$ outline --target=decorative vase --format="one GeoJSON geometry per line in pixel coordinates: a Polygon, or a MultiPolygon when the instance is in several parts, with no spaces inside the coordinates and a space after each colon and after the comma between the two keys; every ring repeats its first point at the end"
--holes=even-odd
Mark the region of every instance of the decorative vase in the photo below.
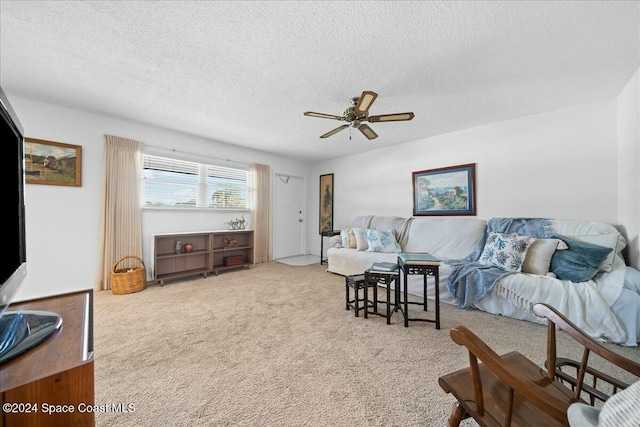
{"type": "Polygon", "coordinates": [[[193,245],[191,243],[187,243],[184,245],[184,249],[186,253],[188,253],[192,252],[193,248],[193,245]]]}
{"type": "Polygon", "coordinates": [[[176,254],[178,254],[182,253],[183,247],[182,241],[180,240],[176,240],[174,250],[176,254]]]}

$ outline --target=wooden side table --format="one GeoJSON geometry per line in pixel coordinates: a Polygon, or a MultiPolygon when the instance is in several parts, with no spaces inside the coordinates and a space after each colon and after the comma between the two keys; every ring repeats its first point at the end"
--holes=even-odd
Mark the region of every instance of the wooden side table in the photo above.
{"type": "Polygon", "coordinates": [[[321,244],[320,259],[320,263],[321,265],[328,261],[327,259],[323,259],[324,251],[323,242],[324,244],[324,238],[326,237],[330,237],[338,235],[340,235],[341,231],[342,230],[330,230],[326,231],[321,232],[321,244]]]}
{"type": "Polygon", "coordinates": [[[403,310],[405,327],[408,327],[408,321],[421,321],[435,323],[436,330],[440,330],[439,282],[439,261],[434,259],[431,255],[423,253],[425,260],[412,260],[405,258],[402,253],[398,257],[398,263],[403,279],[403,310]],[[435,280],[435,319],[417,318],[409,318],[408,309],[408,304],[418,304],[422,305],[424,311],[428,311],[427,286],[427,280],[428,276],[433,276],[435,280]],[[407,285],[408,275],[423,275],[423,303],[418,302],[408,301],[408,287],[407,285]]]}

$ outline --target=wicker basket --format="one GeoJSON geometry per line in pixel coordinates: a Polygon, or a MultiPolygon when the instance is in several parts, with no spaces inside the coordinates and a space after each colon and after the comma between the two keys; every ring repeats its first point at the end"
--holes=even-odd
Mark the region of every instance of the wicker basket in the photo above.
{"type": "Polygon", "coordinates": [[[125,256],[118,260],[113,266],[111,276],[111,289],[114,294],[127,294],[137,292],[146,288],[146,271],[144,263],[142,259],[136,256],[125,256]],[[117,266],[123,261],[130,258],[138,261],[140,265],[135,267],[122,268],[118,269],[117,266]]]}

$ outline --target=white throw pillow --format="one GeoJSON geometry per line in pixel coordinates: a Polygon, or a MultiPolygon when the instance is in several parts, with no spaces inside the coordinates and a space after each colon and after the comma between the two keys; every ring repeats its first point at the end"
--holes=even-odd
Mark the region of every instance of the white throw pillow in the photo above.
{"type": "Polygon", "coordinates": [[[640,380],[632,384],[624,390],[620,391],[609,398],[604,404],[599,415],[599,422],[598,426],[607,427],[637,427],[640,423],[640,407],[637,402],[640,402],[640,380]]]}
{"type": "Polygon", "coordinates": [[[342,246],[345,248],[355,249],[356,247],[356,242],[355,235],[353,229],[349,227],[350,228],[342,229],[341,234],[342,246]]]}
{"type": "Polygon", "coordinates": [[[488,237],[479,260],[482,263],[488,264],[507,271],[514,272],[521,272],[523,262],[529,247],[535,238],[528,236],[522,236],[515,234],[508,234],[495,232],[491,232],[488,237]]]}
{"type": "Polygon", "coordinates": [[[366,236],[367,229],[363,229],[358,227],[354,227],[353,232],[355,236],[356,243],[356,247],[357,251],[363,251],[367,249],[368,247],[366,236]]]}
{"type": "Polygon", "coordinates": [[[342,243],[342,239],[341,236],[331,236],[329,240],[329,247],[332,248],[341,248],[343,247],[342,243]]]}
{"type": "Polygon", "coordinates": [[[341,243],[344,248],[348,248],[349,239],[348,230],[349,229],[342,229],[340,235],[341,239],[341,243]]]}
{"type": "Polygon", "coordinates": [[[563,250],[568,248],[567,244],[563,241],[559,239],[535,239],[528,248],[522,267],[522,272],[543,275],[549,274],[552,257],[556,250],[563,250]]]}
{"type": "Polygon", "coordinates": [[[371,229],[366,233],[368,246],[367,251],[374,252],[397,253],[401,252],[401,245],[397,242],[395,230],[382,231],[380,230],[371,229]]]}

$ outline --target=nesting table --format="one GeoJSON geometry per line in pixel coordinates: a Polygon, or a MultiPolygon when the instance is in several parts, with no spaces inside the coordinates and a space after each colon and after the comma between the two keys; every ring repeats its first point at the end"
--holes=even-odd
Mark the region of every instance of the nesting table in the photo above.
{"type": "Polygon", "coordinates": [[[376,299],[373,312],[368,309],[368,290],[369,286],[364,286],[364,292],[365,306],[364,317],[368,319],[368,314],[375,314],[386,318],[386,323],[390,324],[392,314],[397,311],[401,311],[402,309],[400,294],[400,287],[398,283],[399,274],[399,270],[391,271],[378,271],[369,269],[364,272],[365,282],[373,288],[375,300],[376,299]],[[377,300],[377,285],[386,285],[386,300],[377,300]],[[377,306],[377,302],[386,303],[386,313],[380,313],[377,306]],[[394,283],[393,297],[392,301],[391,288],[394,283]]]}
{"type": "Polygon", "coordinates": [[[397,258],[401,277],[403,280],[403,298],[402,302],[403,306],[404,322],[405,327],[408,327],[408,321],[419,321],[435,323],[435,329],[440,329],[439,283],[439,269],[440,261],[428,253],[400,253],[397,258]],[[423,306],[423,310],[428,312],[427,285],[427,280],[428,276],[433,276],[435,280],[435,318],[431,319],[425,318],[409,318],[408,311],[408,304],[418,304],[423,306]],[[423,302],[408,301],[408,291],[407,280],[409,275],[423,275],[423,302]]]}
{"type": "Polygon", "coordinates": [[[377,309],[378,300],[377,295],[377,285],[366,281],[364,273],[357,275],[345,276],[346,304],[346,310],[354,309],[355,317],[359,317],[359,312],[362,310],[366,310],[370,307],[373,307],[377,309]],[[372,304],[368,299],[366,288],[373,286],[374,286],[374,299],[372,304]],[[364,290],[364,296],[360,298],[360,290],[364,290]],[[350,289],[353,289],[353,300],[350,295],[350,289]]]}

